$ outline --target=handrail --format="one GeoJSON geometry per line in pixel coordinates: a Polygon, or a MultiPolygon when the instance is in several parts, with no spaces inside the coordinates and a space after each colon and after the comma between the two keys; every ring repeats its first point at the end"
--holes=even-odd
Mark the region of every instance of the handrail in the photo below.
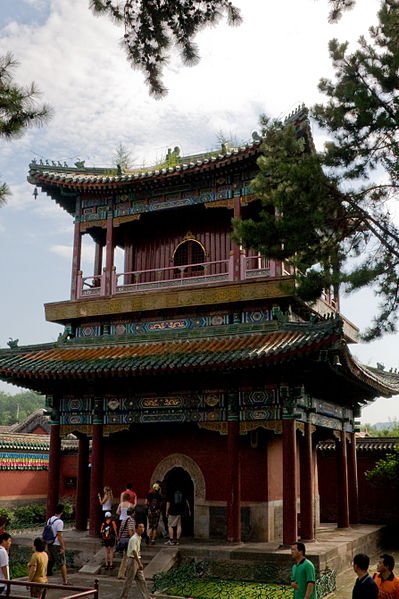
{"type": "Polygon", "coordinates": [[[91,275],[83,277],[82,278],[83,287],[85,285],[90,288],[97,287],[99,287],[101,281],[102,275],[91,275]],[[93,283],[89,283],[90,280],[93,283]],[[98,284],[95,283],[98,282],[98,284]]]}
{"type": "Polygon", "coordinates": [[[182,275],[186,269],[202,267],[205,268],[210,266],[215,265],[223,264],[228,265],[229,261],[227,258],[223,260],[213,261],[170,266],[171,267],[161,267],[153,269],[131,271],[116,273],[117,279],[122,276],[132,276],[148,275],[152,273],[169,272],[173,273],[177,270],[181,270],[182,275]]]}
{"type": "Polygon", "coordinates": [[[98,599],[99,595],[99,583],[98,579],[94,579],[94,588],[73,585],[67,586],[62,584],[46,583],[40,583],[28,581],[14,580],[2,580],[1,584],[7,587],[4,597],[11,599],[26,599],[26,595],[16,595],[11,593],[11,586],[36,587],[44,588],[42,599],[46,599],[47,589],[53,589],[73,591],[80,591],[77,593],[69,594],[61,596],[60,599],[79,599],[93,595],[93,599],[98,599]]]}

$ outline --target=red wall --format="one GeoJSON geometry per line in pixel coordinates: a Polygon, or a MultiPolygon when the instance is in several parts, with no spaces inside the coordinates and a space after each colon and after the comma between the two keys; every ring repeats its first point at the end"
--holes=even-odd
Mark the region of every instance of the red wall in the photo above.
{"type": "Polygon", "coordinates": [[[185,223],[184,213],[180,212],[179,217],[174,214],[167,214],[163,215],[162,231],[158,226],[154,227],[153,221],[147,222],[145,218],[140,219],[140,227],[133,228],[131,235],[131,241],[133,245],[133,259],[132,270],[143,270],[164,267],[169,267],[173,265],[173,254],[175,249],[183,240],[186,234],[190,231],[196,239],[204,246],[206,253],[205,261],[214,261],[228,259],[231,248],[231,215],[213,208],[211,218],[208,211],[203,207],[198,207],[195,216],[190,211],[190,219],[185,223]]]}
{"type": "MultiPolygon", "coordinates": [[[[366,454],[358,452],[357,458],[358,468],[359,500],[359,511],[361,523],[381,523],[390,522],[398,520],[397,507],[399,500],[399,490],[391,489],[381,489],[373,486],[365,479],[365,472],[373,468],[378,460],[384,456],[375,452],[366,454]]],[[[337,488],[336,461],[334,452],[318,453],[318,463],[320,503],[320,516],[322,522],[336,522],[337,488]]]]}
{"type": "Polygon", "coordinates": [[[0,500],[13,499],[47,497],[47,482],[48,474],[47,470],[27,470],[23,471],[19,470],[2,470],[0,473],[0,500]]]}
{"type": "MultiPolygon", "coordinates": [[[[189,456],[197,463],[205,478],[206,484],[206,499],[214,501],[226,501],[227,471],[227,436],[185,425],[168,427],[166,435],[163,428],[146,426],[136,432],[106,440],[104,463],[104,484],[110,485],[116,497],[125,487],[126,482],[131,482],[138,496],[144,498],[151,482],[150,478],[157,465],[170,454],[177,453],[189,456]]],[[[251,449],[248,437],[241,437],[241,463],[242,501],[265,501],[267,497],[267,454],[264,448],[251,449]]]]}

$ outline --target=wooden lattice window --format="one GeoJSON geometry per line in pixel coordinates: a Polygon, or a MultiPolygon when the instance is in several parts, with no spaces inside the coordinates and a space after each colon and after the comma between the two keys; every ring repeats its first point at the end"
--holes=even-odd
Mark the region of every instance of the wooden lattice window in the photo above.
{"type": "Polygon", "coordinates": [[[183,276],[194,276],[202,273],[204,269],[203,263],[205,262],[205,252],[203,246],[197,240],[185,240],[176,247],[173,258],[173,263],[175,267],[187,266],[183,269],[179,268],[176,274],[180,273],[183,276]]]}

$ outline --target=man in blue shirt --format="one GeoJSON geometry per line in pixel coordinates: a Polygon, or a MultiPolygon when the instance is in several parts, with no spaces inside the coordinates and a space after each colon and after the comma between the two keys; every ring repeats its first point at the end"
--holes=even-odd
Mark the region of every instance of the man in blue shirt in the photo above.
{"type": "Polygon", "coordinates": [[[354,572],[358,575],[352,593],[352,599],[378,599],[378,587],[368,572],[369,564],[370,561],[368,556],[364,554],[356,554],[353,559],[353,566],[354,572]]]}
{"type": "Polygon", "coordinates": [[[305,557],[306,550],[305,545],[301,542],[297,542],[292,545],[291,550],[291,554],[294,561],[294,564],[292,568],[291,585],[294,590],[294,599],[317,599],[316,586],[315,587],[316,580],[314,564],[305,557]]]}

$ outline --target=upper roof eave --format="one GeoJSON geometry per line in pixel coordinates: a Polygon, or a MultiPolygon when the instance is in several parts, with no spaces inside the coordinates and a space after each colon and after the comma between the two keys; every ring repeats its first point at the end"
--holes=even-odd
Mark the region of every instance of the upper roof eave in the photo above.
{"type": "Polygon", "coordinates": [[[231,165],[259,153],[261,141],[257,141],[226,153],[188,163],[183,162],[174,166],[160,169],[152,168],[135,172],[129,174],[115,175],[110,174],[110,169],[76,168],[39,164],[35,161],[29,165],[28,181],[34,185],[42,187],[67,188],[72,189],[91,189],[106,190],[118,188],[125,188],[140,183],[154,183],[169,178],[178,178],[184,175],[202,172],[231,165]]]}

